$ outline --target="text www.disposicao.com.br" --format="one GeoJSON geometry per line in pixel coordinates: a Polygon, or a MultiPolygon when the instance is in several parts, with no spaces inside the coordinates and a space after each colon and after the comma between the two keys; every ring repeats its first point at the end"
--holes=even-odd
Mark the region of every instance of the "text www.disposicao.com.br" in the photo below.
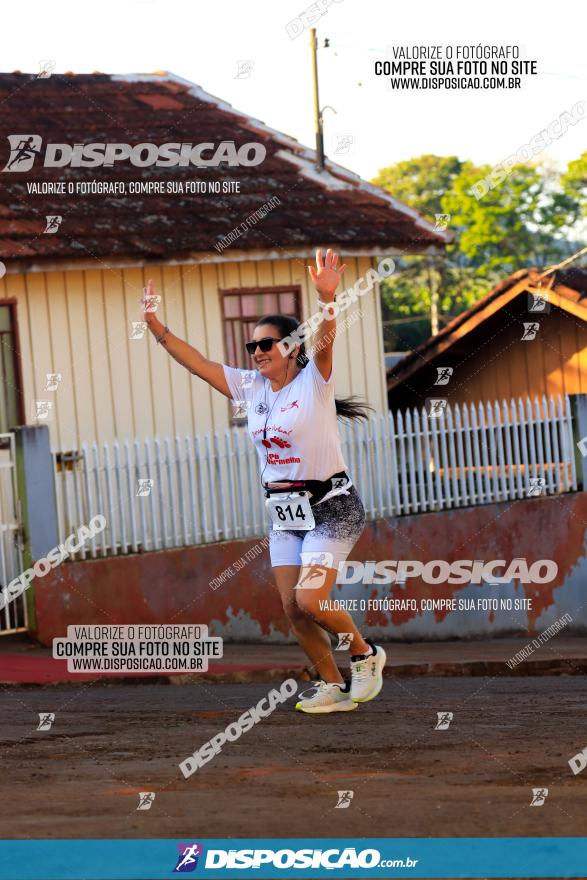
{"type": "Polygon", "coordinates": [[[197,657],[158,657],[152,658],[143,657],[139,658],[69,658],[69,663],[74,671],[92,672],[109,671],[185,671],[202,670],[201,658],[197,657]]]}

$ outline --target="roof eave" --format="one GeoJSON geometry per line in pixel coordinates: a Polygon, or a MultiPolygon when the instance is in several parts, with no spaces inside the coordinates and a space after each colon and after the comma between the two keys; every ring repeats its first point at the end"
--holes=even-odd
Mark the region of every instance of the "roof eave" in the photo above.
{"type": "Polygon", "coordinates": [[[388,372],[387,391],[392,391],[422,367],[422,361],[426,363],[446,351],[461,338],[481,323],[501,307],[495,303],[500,297],[515,289],[507,301],[518,295],[529,281],[529,270],[523,269],[509,276],[493,288],[483,297],[467,310],[456,317],[437,334],[428,338],[388,372]]]}
{"type": "MultiPolygon", "coordinates": [[[[534,267],[515,272],[491,290],[468,310],[455,318],[437,335],[428,339],[406,357],[404,367],[401,361],[388,371],[387,390],[391,392],[421,369],[423,361],[427,363],[445,352],[464,336],[476,328],[545,275],[538,268],[534,267]]],[[[553,287],[546,288],[549,293],[551,303],[583,321],[587,321],[587,308],[576,300],[576,292],[556,282],[553,287]]]]}
{"type": "MultiPolygon", "coordinates": [[[[412,254],[417,255],[441,255],[444,250],[432,244],[423,249],[412,250],[408,247],[400,248],[396,246],[384,247],[348,247],[348,243],[318,242],[314,245],[279,248],[268,250],[255,249],[249,250],[228,249],[225,253],[217,253],[210,251],[149,257],[117,256],[102,258],[103,268],[110,269],[140,268],[150,266],[165,266],[219,264],[242,262],[290,260],[295,259],[313,259],[317,248],[325,249],[332,248],[339,250],[343,257],[400,257],[412,254]]],[[[40,273],[54,271],[76,271],[88,269],[96,269],[96,261],[85,258],[29,257],[11,258],[6,267],[6,274],[40,273]]]]}

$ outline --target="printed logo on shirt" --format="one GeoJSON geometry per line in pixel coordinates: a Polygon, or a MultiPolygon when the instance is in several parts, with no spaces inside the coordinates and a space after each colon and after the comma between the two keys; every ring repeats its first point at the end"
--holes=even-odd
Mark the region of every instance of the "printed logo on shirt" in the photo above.
{"type": "Polygon", "coordinates": [[[280,459],[278,453],[268,453],[267,458],[267,464],[282,465],[297,463],[301,463],[301,459],[297,457],[292,457],[280,459]]]}
{"type": "Polygon", "coordinates": [[[292,409],[295,408],[299,409],[298,401],[294,400],[289,404],[284,407],[281,407],[281,412],[284,412],[292,409]]]}
{"type": "Polygon", "coordinates": [[[265,430],[269,431],[278,432],[288,435],[292,433],[292,429],[284,429],[282,426],[274,424],[265,428],[260,428],[255,430],[251,432],[251,436],[254,438],[265,430]]]}
{"type": "Polygon", "coordinates": [[[264,402],[260,402],[255,408],[255,411],[259,414],[263,414],[269,411],[269,407],[264,402]]]}
{"type": "Polygon", "coordinates": [[[281,448],[291,448],[291,443],[278,437],[274,436],[268,439],[264,439],[260,442],[267,448],[270,448],[273,444],[281,448]]]}

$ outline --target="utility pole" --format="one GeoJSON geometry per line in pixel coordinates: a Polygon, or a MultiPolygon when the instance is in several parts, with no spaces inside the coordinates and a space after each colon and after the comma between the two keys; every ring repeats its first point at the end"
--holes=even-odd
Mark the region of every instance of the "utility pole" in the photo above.
{"type": "Polygon", "coordinates": [[[318,82],[317,51],[317,46],[316,29],[311,27],[310,34],[310,42],[312,53],[312,67],[315,123],[316,145],[316,149],[319,167],[323,169],[325,166],[324,147],[322,123],[322,115],[320,110],[318,82]]]}
{"type": "Polygon", "coordinates": [[[435,279],[433,278],[431,258],[427,259],[427,266],[429,287],[431,304],[431,310],[430,314],[431,320],[431,335],[434,336],[438,334],[439,330],[438,305],[438,290],[435,279]]]}

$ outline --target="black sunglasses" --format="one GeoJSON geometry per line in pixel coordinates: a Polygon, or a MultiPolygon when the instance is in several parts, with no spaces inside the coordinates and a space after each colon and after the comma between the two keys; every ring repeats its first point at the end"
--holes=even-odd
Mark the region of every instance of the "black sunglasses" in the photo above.
{"type": "Polygon", "coordinates": [[[274,337],[265,337],[259,340],[250,341],[245,343],[246,350],[250,355],[254,355],[257,347],[258,346],[262,352],[266,353],[270,351],[274,343],[282,340],[274,337]]]}

